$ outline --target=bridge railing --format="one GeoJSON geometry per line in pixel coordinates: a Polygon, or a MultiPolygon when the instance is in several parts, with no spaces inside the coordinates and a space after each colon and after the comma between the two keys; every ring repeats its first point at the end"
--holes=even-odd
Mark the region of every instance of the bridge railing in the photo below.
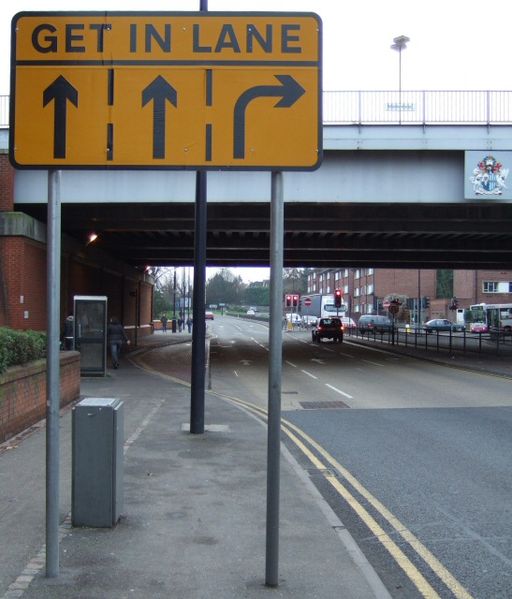
{"type": "MultiPolygon", "coordinates": [[[[512,91],[413,91],[403,90],[402,92],[394,91],[323,91],[323,124],[338,124],[342,125],[357,124],[480,124],[488,125],[497,124],[512,124],[512,91]]],[[[7,127],[9,123],[9,95],[0,95],[0,127],[7,127]]]]}
{"type": "Polygon", "coordinates": [[[512,91],[405,91],[400,92],[396,91],[323,91],[323,123],[328,124],[482,124],[512,124],[512,91]]]}

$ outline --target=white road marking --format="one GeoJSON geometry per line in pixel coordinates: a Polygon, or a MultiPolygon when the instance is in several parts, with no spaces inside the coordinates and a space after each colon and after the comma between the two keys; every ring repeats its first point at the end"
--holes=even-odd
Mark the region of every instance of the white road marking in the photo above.
{"type": "Polygon", "coordinates": [[[285,360],[285,363],[291,366],[292,367],[297,368],[297,366],[296,365],[292,363],[287,360],[285,360]]]}
{"type": "Polygon", "coordinates": [[[312,358],[311,361],[315,362],[322,365],[326,363],[321,359],[317,358],[312,358]]]}
{"type": "Polygon", "coordinates": [[[350,395],[331,385],[326,383],[325,385],[332,390],[340,394],[349,399],[353,399],[354,398],[350,395]]]}
{"type": "Polygon", "coordinates": [[[301,373],[302,372],[308,376],[314,379],[318,379],[318,377],[312,374],[305,370],[301,369],[301,373]]]}
{"type": "Polygon", "coordinates": [[[382,367],[386,365],[378,363],[368,360],[362,359],[363,362],[373,365],[377,366],[381,366],[382,367]]]}
{"type": "Polygon", "coordinates": [[[239,376],[236,370],[234,370],[234,373],[236,377],[240,377],[239,376]]]}

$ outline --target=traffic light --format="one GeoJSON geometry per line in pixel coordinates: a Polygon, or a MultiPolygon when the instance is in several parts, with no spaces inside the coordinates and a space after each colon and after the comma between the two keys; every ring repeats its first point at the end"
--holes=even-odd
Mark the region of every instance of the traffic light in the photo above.
{"type": "Polygon", "coordinates": [[[342,290],[340,289],[336,289],[334,295],[335,308],[340,308],[342,305],[342,290]]]}
{"type": "Polygon", "coordinates": [[[287,307],[291,307],[292,303],[292,296],[290,295],[286,295],[285,298],[285,306],[287,307]]]}
{"type": "Polygon", "coordinates": [[[423,299],[423,307],[426,308],[430,307],[430,298],[426,296],[423,299]]]}
{"type": "Polygon", "coordinates": [[[292,306],[294,307],[298,307],[299,303],[299,295],[293,295],[292,298],[292,306]]]}

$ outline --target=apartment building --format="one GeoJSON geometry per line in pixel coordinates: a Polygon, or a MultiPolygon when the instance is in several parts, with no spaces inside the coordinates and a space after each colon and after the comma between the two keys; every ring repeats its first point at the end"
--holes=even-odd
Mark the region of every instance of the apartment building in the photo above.
{"type": "Polygon", "coordinates": [[[453,317],[450,306],[454,297],[458,300],[459,307],[465,308],[477,303],[505,303],[512,302],[512,271],[488,271],[468,270],[442,271],[431,269],[385,269],[363,268],[343,268],[341,269],[315,269],[308,275],[308,293],[333,293],[335,289],[342,289],[345,303],[351,316],[356,318],[363,314],[372,314],[385,313],[381,303],[385,297],[391,295],[399,295],[408,298],[411,309],[416,309],[419,303],[421,320],[437,317],[453,317]]]}

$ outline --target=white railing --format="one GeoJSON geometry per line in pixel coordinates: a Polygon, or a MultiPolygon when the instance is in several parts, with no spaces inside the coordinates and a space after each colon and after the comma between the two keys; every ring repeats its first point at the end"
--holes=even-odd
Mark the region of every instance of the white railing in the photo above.
{"type": "MultiPolygon", "coordinates": [[[[400,92],[396,91],[323,91],[323,124],[338,124],[342,125],[355,124],[460,124],[512,124],[512,91],[404,91],[400,92]]],[[[0,95],[0,127],[9,127],[9,95],[0,95]]]]}
{"type": "Polygon", "coordinates": [[[323,96],[323,123],[328,124],[482,124],[512,124],[512,91],[339,91],[324,91],[323,96]]]}

